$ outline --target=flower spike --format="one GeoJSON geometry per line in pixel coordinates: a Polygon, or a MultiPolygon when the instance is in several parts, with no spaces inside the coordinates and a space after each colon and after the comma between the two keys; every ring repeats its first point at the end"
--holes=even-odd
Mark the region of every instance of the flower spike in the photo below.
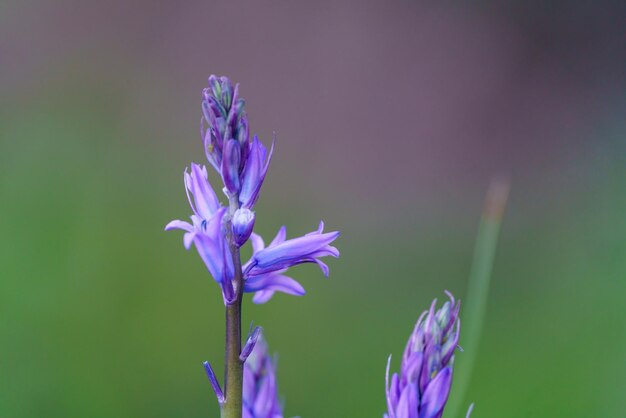
{"type": "MultiPolygon", "coordinates": [[[[254,293],[253,301],[258,304],[268,301],[276,291],[300,296],[305,294],[305,290],[298,282],[284,274],[289,268],[302,263],[316,263],[325,275],[329,275],[329,267],[320,260],[326,256],[339,257],[339,251],[330,245],[339,236],[339,232],[323,233],[323,221],[317,230],[301,237],[287,240],[285,227],[281,228],[267,248],[261,237],[253,232],[256,219],[254,206],[258,200],[273,153],[275,137],[269,152],[256,135],[251,139],[244,99],[239,96],[239,84],[233,84],[228,78],[211,75],[208,80],[208,86],[202,90],[200,133],[208,163],[220,177],[228,203],[223,207],[208,180],[208,172],[205,166],[194,164],[184,174],[184,184],[191,211],[190,221],[174,220],[166,225],[165,230],[179,229],[183,231],[183,244],[187,250],[194,246],[212,277],[220,287],[226,311],[226,342],[225,387],[223,392],[210,364],[205,362],[204,367],[220,405],[222,416],[248,418],[282,418],[282,406],[278,401],[275,367],[275,361],[267,353],[267,347],[261,335],[261,327],[256,327],[250,332],[242,350],[241,346],[241,311],[244,291],[254,293]],[[241,262],[241,248],[250,239],[253,252],[252,258],[242,267],[241,262]]],[[[416,402],[412,397],[408,397],[409,406],[416,402]]]]}
{"type": "Polygon", "coordinates": [[[286,240],[285,227],[281,228],[272,242],[266,248],[261,237],[253,233],[256,218],[253,209],[259,197],[274,150],[275,137],[269,152],[256,135],[250,140],[249,128],[244,99],[239,96],[239,84],[233,84],[228,78],[211,75],[202,93],[201,134],[208,162],[221,177],[228,200],[228,207],[223,207],[208,180],[207,167],[194,163],[184,174],[185,191],[192,211],[191,222],[175,220],[166,225],[165,230],[179,229],[184,231],[183,244],[188,250],[193,244],[215,281],[220,285],[225,305],[236,303],[242,291],[255,293],[253,303],[266,303],[277,291],[299,296],[306,294],[303,287],[290,277],[284,274],[289,268],[302,263],[316,263],[327,278],[329,274],[329,267],[320,259],[325,256],[338,257],[340,252],[330,244],[340,235],[338,231],[323,233],[323,221],[317,230],[300,237],[286,240]],[[253,249],[253,256],[245,265],[241,275],[236,275],[233,256],[251,238],[253,249]]]}
{"type": "Polygon", "coordinates": [[[243,418],[283,418],[282,407],[278,397],[278,392],[276,374],[276,361],[268,353],[268,349],[267,344],[263,337],[260,337],[250,355],[244,364],[243,399],[243,418]]]}
{"type": "MultiPolygon", "coordinates": [[[[441,418],[447,401],[452,381],[454,357],[454,352],[458,345],[460,322],[458,316],[460,305],[449,292],[445,292],[449,298],[440,309],[436,310],[436,298],[429,309],[420,316],[410,337],[403,354],[400,374],[394,373],[389,380],[390,356],[387,364],[386,375],[386,388],[387,410],[386,418],[441,418]]],[[[470,407],[468,418],[471,411],[470,407]]]]}

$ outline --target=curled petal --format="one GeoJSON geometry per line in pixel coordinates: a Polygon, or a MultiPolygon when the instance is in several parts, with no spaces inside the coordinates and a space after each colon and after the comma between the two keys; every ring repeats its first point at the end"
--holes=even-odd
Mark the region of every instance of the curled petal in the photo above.
{"type": "Polygon", "coordinates": [[[330,277],[329,276],[329,267],[325,263],[318,259],[313,259],[314,262],[319,266],[323,273],[326,278],[330,277]]]}
{"type": "Polygon", "coordinates": [[[290,277],[277,273],[269,273],[271,274],[257,276],[249,278],[244,282],[244,292],[257,292],[263,290],[268,290],[277,291],[293,295],[301,296],[306,293],[305,289],[296,281],[290,277]]]}
{"type": "Polygon", "coordinates": [[[177,220],[173,220],[166,225],[164,229],[165,231],[169,231],[175,229],[180,229],[185,231],[188,232],[192,231],[195,228],[191,224],[185,221],[177,220]]]}

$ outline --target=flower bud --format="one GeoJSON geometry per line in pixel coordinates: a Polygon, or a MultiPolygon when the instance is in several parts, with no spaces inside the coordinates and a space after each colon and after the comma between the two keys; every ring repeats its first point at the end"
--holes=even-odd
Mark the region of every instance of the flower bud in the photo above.
{"type": "Polygon", "coordinates": [[[225,142],[223,151],[221,173],[224,183],[229,192],[234,195],[239,193],[240,187],[239,169],[240,167],[240,147],[238,141],[233,139],[230,139],[225,142]]]}
{"type": "MultiPolygon", "coordinates": [[[[223,76],[220,81],[221,81],[221,100],[226,110],[230,109],[232,103],[233,93],[233,86],[231,82],[228,78],[223,76]]],[[[219,98],[218,94],[215,96],[219,98]]]]}
{"type": "Polygon", "coordinates": [[[213,96],[216,97],[221,97],[221,85],[218,77],[212,74],[209,78],[209,85],[212,91],[213,96]]]}
{"type": "MultiPolygon", "coordinates": [[[[419,318],[405,349],[399,374],[394,373],[389,386],[389,375],[390,359],[387,365],[386,392],[387,404],[388,411],[384,418],[404,417],[415,418],[440,418],[448,398],[452,377],[452,373],[454,362],[454,352],[458,347],[460,324],[458,317],[460,305],[449,292],[446,292],[450,300],[443,305],[440,309],[436,310],[436,299],[432,304],[429,310],[424,312],[419,318]],[[411,401],[417,398],[417,402],[411,401]]],[[[467,416],[468,418],[471,412],[471,406],[467,416]]]]}
{"type": "Polygon", "coordinates": [[[232,226],[233,238],[236,245],[240,247],[248,240],[252,232],[254,226],[255,218],[255,214],[250,210],[245,208],[241,208],[236,210],[232,218],[232,226]]]}

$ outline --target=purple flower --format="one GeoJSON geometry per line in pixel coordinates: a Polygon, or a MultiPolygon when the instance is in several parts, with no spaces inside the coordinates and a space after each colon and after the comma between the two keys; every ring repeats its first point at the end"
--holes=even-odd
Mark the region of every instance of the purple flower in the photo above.
{"type": "Polygon", "coordinates": [[[297,238],[286,240],[286,228],[283,226],[269,245],[265,247],[263,240],[259,235],[253,233],[251,239],[253,250],[253,256],[244,267],[244,292],[257,292],[252,300],[256,303],[266,303],[273,295],[277,291],[300,296],[305,294],[304,288],[292,278],[283,274],[291,267],[303,263],[314,263],[318,264],[327,278],[330,268],[318,258],[326,256],[339,257],[339,251],[329,244],[335,240],[339,235],[338,231],[323,233],[324,225],[321,221],[318,230],[297,238]]]}
{"type": "Polygon", "coordinates": [[[228,249],[228,244],[223,233],[223,220],[226,213],[226,208],[222,208],[211,186],[208,181],[206,167],[195,164],[191,164],[191,174],[186,170],[184,174],[184,180],[188,198],[193,213],[190,217],[192,222],[177,220],[172,221],[166,225],[165,230],[180,229],[184,231],[184,245],[188,250],[193,243],[215,281],[223,285],[231,280],[234,275],[234,268],[231,255],[228,249]]]}
{"type": "Polygon", "coordinates": [[[269,356],[267,345],[262,336],[257,341],[252,352],[244,364],[243,401],[243,413],[242,418],[282,418],[282,406],[279,400],[276,375],[276,360],[269,356]]]}
{"type": "Polygon", "coordinates": [[[245,101],[238,96],[238,85],[233,86],[228,78],[211,75],[209,79],[209,87],[203,90],[201,134],[203,138],[206,155],[209,162],[221,176],[225,186],[231,196],[237,196],[241,206],[251,209],[256,202],[270,162],[273,146],[268,156],[267,150],[256,136],[250,142],[247,116],[244,110],[245,101]]]}
{"type": "Polygon", "coordinates": [[[425,311],[420,317],[408,342],[403,355],[400,374],[394,373],[389,384],[389,370],[391,359],[390,355],[387,365],[386,380],[386,393],[388,413],[383,416],[387,418],[441,418],[447,401],[452,381],[454,352],[458,344],[460,325],[458,317],[460,305],[449,292],[446,292],[450,299],[439,310],[435,311],[436,298],[433,302],[429,311],[425,311]]]}
{"type": "Polygon", "coordinates": [[[323,222],[319,230],[298,238],[286,240],[284,226],[266,249],[263,240],[252,232],[255,224],[255,215],[252,210],[259,197],[273,153],[274,141],[269,152],[256,136],[250,140],[247,116],[244,110],[245,101],[238,95],[239,85],[233,85],[228,78],[211,75],[208,81],[210,86],[203,90],[201,127],[207,159],[220,176],[224,186],[223,190],[228,198],[228,208],[222,207],[208,180],[207,168],[192,163],[190,173],[185,172],[185,186],[192,211],[191,222],[176,220],[169,223],[165,230],[180,229],[184,231],[184,245],[188,250],[193,243],[213,277],[221,285],[225,303],[230,304],[240,297],[242,287],[245,292],[255,292],[254,303],[265,303],[277,291],[302,296],[306,292],[301,285],[291,278],[283,274],[289,267],[303,263],[316,262],[328,277],[328,268],[319,258],[326,256],[339,257],[337,249],[328,245],[338,237],[339,232],[323,233],[323,222]],[[245,271],[236,274],[233,259],[239,259],[239,250],[252,237],[254,256],[244,267],[245,271]]]}
{"type": "MultiPolygon", "coordinates": [[[[225,149],[225,144],[230,140],[237,141],[242,147],[242,151],[247,151],[246,146],[249,141],[249,136],[247,116],[244,109],[245,101],[238,97],[238,85],[234,86],[228,78],[211,75],[209,79],[209,87],[204,89],[202,105],[203,117],[201,121],[201,133],[207,158],[210,163],[218,172],[222,171],[222,160],[225,149]]],[[[240,155],[242,162],[248,156],[244,154],[240,155]]]]}

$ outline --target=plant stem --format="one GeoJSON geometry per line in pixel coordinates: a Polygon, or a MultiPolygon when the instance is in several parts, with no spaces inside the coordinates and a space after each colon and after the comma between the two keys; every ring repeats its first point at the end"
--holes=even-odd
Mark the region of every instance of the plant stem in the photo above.
{"type": "Polygon", "coordinates": [[[477,235],[466,297],[464,301],[463,313],[464,317],[461,344],[464,350],[463,355],[455,367],[455,396],[451,396],[446,409],[448,417],[455,417],[464,416],[466,407],[460,407],[469,383],[477,354],[486,312],[489,290],[502,218],[506,205],[510,187],[509,179],[503,178],[497,178],[492,180],[487,192],[484,209],[477,235]]]}
{"type": "MultiPolygon", "coordinates": [[[[240,359],[241,347],[241,321],[243,286],[243,278],[239,248],[234,243],[231,236],[230,240],[230,251],[232,256],[235,273],[233,280],[233,285],[235,297],[234,303],[226,306],[226,310],[225,317],[226,321],[225,350],[225,376],[224,380],[225,388],[225,399],[221,406],[221,418],[242,418],[243,363],[240,359]]],[[[230,198],[230,214],[231,216],[238,207],[238,198],[230,198]]],[[[230,220],[227,227],[230,229],[230,220]]]]}

